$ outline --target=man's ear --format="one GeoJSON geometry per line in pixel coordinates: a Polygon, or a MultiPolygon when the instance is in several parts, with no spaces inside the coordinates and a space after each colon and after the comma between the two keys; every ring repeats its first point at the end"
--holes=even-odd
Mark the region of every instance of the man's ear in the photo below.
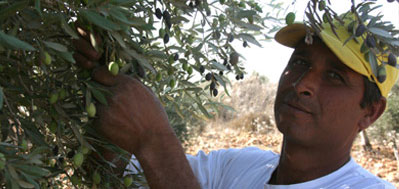
{"type": "Polygon", "coordinates": [[[375,102],[367,107],[363,108],[365,109],[365,114],[363,118],[359,121],[359,132],[365,129],[371,125],[373,123],[381,116],[384,111],[386,107],[386,99],[385,97],[381,97],[377,102],[375,102]]]}

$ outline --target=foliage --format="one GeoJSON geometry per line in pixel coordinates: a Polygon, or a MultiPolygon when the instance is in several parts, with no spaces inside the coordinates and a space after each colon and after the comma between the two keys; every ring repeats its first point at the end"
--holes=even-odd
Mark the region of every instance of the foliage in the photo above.
{"type": "MultiPolygon", "coordinates": [[[[399,37],[398,39],[399,30],[396,30],[390,22],[382,21],[383,13],[379,12],[375,17],[370,13],[376,10],[382,5],[374,6],[375,1],[371,0],[366,0],[356,5],[354,0],[350,0],[352,4],[350,12],[355,16],[355,20],[350,23],[347,27],[348,32],[352,34],[347,40],[346,38],[344,44],[351,40],[357,41],[360,36],[363,40],[360,51],[364,54],[365,58],[370,64],[373,74],[378,81],[382,84],[386,79],[386,71],[385,66],[390,66],[398,68],[396,57],[399,56],[399,37]],[[377,63],[377,59],[382,62],[381,66],[377,63]]],[[[338,38],[339,38],[335,30],[336,24],[344,24],[343,20],[349,13],[339,16],[327,5],[332,3],[330,1],[326,4],[326,0],[313,0],[308,3],[306,11],[305,13],[307,18],[305,23],[311,27],[317,35],[319,34],[322,28],[322,23],[327,23],[331,25],[332,30],[338,38]],[[339,22],[337,23],[333,23],[333,18],[339,22]],[[318,15],[322,13],[324,14],[322,16],[318,15]]]]}
{"type": "MultiPolygon", "coordinates": [[[[77,187],[96,185],[119,188],[124,184],[130,184],[130,177],[123,179],[112,173],[110,168],[115,164],[93,155],[99,145],[122,154],[121,150],[99,139],[91,125],[96,113],[96,103],[106,104],[109,93],[104,87],[91,80],[89,71],[78,67],[73,56],[74,48],[71,41],[79,37],[75,26],[80,26],[91,32],[89,38],[93,47],[104,54],[99,64],[107,64],[114,75],[119,72],[138,78],[153,90],[159,97],[176,124],[193,123],[194,118],[212,118],[218,103],[213,102],[211,95],[216,96],[217,89],[225,89],[228,82],[227,74],[237,75],[240,79],[244,73],[243,59],[230,43],[234,40],[242,40],[244,47],[249,44],[260,45],[258,39],[270,39],[269,32],[275,31],[280,22],[272,12],[263,13],[262,8],[272,7],[278,13],[282,6],[274,1],[261,3],[253,0],[242,1],[232,0],[207,1],[201,0],[190,1],[112,0],[69,0],[65,1],[35,0],[1,0],[0,5],[0,117],[1,128],[0,159],[0,186],[8,188],[37,188],[41,186],[66,184],[61,178],[68,180],[77,187]],[[209,81],[203,78],[204,74],[210,74],[209,81]],[[102,38],[102,43],[96,40],[96,34],[102,38]],[[211,83],[213,85],[210,96],[208,93],[211,83]]],[[[139,180],[134,180],[132,186],[136,185],[139,180]]]]}

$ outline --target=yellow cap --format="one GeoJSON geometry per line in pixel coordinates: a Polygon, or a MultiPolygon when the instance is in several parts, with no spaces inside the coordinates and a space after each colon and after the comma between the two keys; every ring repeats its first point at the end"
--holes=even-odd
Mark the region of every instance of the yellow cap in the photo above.
{"type": "MultiPolygon", "coordinates": [[[[345,24],[341,25],[338,21],[334,20],[335,30],[339,37],[339,40],[333,32],[329,23],[323,23],[321,31],[319,36],[322,40],[335,54],[343,63],[353,70],[369,78],[369,80],[376,83],[383,97],[386,97],[398,78],[398,69],[388,65],[386,67],[386,79],[384,82],[380,83],[373,74],[370,64],[365,58],[364,54],[360,52],[363,41],[362,37],[357,37],[358,43],[352,39],[344,45],[345,40],[351,36],[347,29],[349,24],[353,21],[353,17],[348,15],[344,19],[345,24]]],[[[281,44],[293,48],[295,48],[298,43],[306,37],[306,26],[301,23],[294,23],[279,30],[275,36],[275,40],[281,44]]],[[[388,54],[380,54],[378,59],[381,59],[386,62],[388,54]]],[[[377,59],[378,65],[381,65],[381,61],[377,59]]],[[[310,28],[311,31],[314,31],[310,28]]]]}

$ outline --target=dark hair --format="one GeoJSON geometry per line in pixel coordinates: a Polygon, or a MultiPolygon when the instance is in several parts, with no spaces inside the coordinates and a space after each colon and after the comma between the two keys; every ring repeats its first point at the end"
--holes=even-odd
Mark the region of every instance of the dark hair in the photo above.
{"type": "Polygon", "coordinates": [[[364,93],[363,98],[360,104],[361,108],[365,108],[373,104],[374,103],[379,101],[382,96],[380,91],[378,87],[375,82],[370,81],[366,76],[363,76],[364,84],[364,93]]]}

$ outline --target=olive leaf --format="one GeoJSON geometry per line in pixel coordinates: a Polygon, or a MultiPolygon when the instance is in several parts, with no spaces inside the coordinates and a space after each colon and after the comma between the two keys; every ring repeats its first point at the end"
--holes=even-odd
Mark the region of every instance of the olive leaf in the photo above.
{"type": "Polygon", "coordinates": [[[0,87],[0,112],[2,110],[4,101],[4,95],[2,87],[0,87]]]}
{"type": "Polygon", "coordinates": [[[1,44],[12,49],[21,50],[27,50],[32,51],[36,49],[31,45],[13,36],[7,34],[0,30],[0,44],[1,44]]]}

